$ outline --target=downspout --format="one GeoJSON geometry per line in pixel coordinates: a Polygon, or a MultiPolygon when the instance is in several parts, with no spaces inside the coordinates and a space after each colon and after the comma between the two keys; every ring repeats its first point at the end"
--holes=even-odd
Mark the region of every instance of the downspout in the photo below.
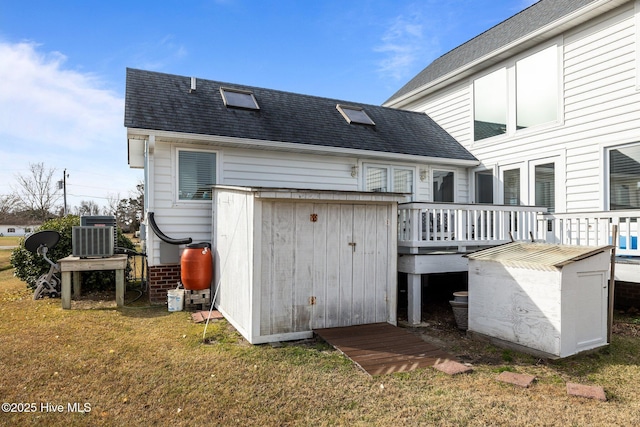
{"type": "Polygon", "coordinates": [[[149,135],[145,143],[145,151],[144,184],[144,209],[145,237],[146,241],[145,246],[143,249],[147,254],[151,265],[155,265],[154,237],[148,227],[149,222],[148,217],[148,212],[153,212],[155,207],[154,194],[154,185],[151,177],[154,177],[154,156],[153,156],[155,149],[155,135],[149,135]]]}

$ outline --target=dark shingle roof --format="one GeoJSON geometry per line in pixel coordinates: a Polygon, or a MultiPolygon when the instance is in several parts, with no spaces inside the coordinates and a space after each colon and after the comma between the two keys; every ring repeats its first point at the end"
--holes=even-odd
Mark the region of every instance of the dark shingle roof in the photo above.
{"type": "Polygon", "coordinates": [[[425,114],[286,92],[199,79],[195,93],[190,93],[190,77],[173,75],[127,68],[124,127],[281,142],[422,156],[475,161],[474,157],[451,136],[425,114]],[[220,86],[250,91],[255,95],[260,109],[256,111],[225,107],[219,90],[220,86]],[[376,126],[348,124],[336,108],[337,103],[363,107],[376,126]]]}
{"type": "Polygon", "coordinates": [[[385,104],[456,70],[543,27],[597,0],[541,0],[526,9],[443,55],[435,60],[387,100],[385,104]]]}

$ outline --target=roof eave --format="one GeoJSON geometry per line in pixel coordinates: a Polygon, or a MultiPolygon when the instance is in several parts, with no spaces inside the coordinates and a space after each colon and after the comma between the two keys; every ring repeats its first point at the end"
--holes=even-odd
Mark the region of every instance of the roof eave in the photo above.
{"type": "Polygon", "coordinates": [[[435,163],[443,165],[465,167],[473,167],[479,165],[479,160],[473,160],[448,158],[376,151],[338,147],[323,146],[301,143],[282,142],[212,135],[197,134],[171,131],[166,131],[137,128],[127,128],[127,139],[146,139],[150,135],[154,135],[156,141],[209,144],[225,147],[263,149],[301,153],[329,155],[343,157],[354,157],[366,159],[384,159],[389,160],[422,163],[435,163]]]}

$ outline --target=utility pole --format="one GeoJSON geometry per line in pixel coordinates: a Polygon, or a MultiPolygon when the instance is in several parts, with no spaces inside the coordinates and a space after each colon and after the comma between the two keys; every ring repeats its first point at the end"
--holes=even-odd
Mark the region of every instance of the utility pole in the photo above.
{"type": "Polygon", "coordinates": [[[67,178],[66,168],[65,168],[63,173],[63,177],[64,195],[64,216],[66,217],[68,213],[67,208],[67,201],[66,182],[66,176],[67,178]]]}
{"type": "Polygon", "coordinates": [[[63,189],[64,204],[63,211],[63,216],[67,216],[67,203],[66,182],[66,177],[67,179],[68,175],[66,172],[66,167],[63,172],[63,180],[59,181],[58,182],[58,189],[63,189]]]}

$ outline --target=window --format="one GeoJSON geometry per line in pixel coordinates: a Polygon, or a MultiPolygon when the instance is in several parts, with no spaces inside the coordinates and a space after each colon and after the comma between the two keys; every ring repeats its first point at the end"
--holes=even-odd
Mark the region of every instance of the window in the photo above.
{"type": "Polygon", "coordinates": [[[388,187],[387,168],[375,167],[366,167],[366,191],[381,192],[388,192],[388,187]]]}
{"type": "Polygon", "coordinates": [[[178,200],[211,200],[211,186],[216,183],[216,152],[211,152],[188,150],[178,150],[178,200]]]}
{"type": "Polygon", "coordinates": [[[9,233],[15,233],[16,231],[16,229],[14,228],[8,228],[7,231],[9,233]]]}
{"type": "Polygon", "coordinates": [[[512,169],[510,170],[504,170],[503,175],[504,204],[509,205],[520,205],[520,169],[512,169]]]}
{"type": "Polygon", "coordinates": [[[521,60],[516,63],[516,130],[550,122],[557,120],[558,90],[558,75],[557,52],[556,46],[552,46],[521,60]]]}
{"type": "Polygon", "coordinates": [[[560,83],[559,78],[558,47],[553,45],[492,72],[473,81],[474,109],[474,141],[505,134],[511,134],[526,128],[557,121],[559,116],[559,96],[560,83]],[[515,103],[509,101],[509,93],[515,93],[515,103]]]}
{"type": "Polygon", "coordinates": [[[392,166],[391,167],[366,165],[365,168],[365,191],[386,192],[413,193],[414,185],[414,173],[413,169],[392,166]]]}
{"type": "Polygon", "coordinates": [[[350,106],[342,105],[338,104],[336,107],[348,123],[354,123],[368,125],[376,125],[373,121],[361,107],[350,106]]]}
{"type": "Polygon", "coordinates": [[[255,98],[252,92],[222,87],[221,86],[220,90],[225,106],[246,109],[259,110],[259,107],[255,98]]]}
{"type": "Polygon", "coordinates": [[[548,208],[548,212],[551,213],[555,212],[555,163],[549,163],[547,164],[535,165],[535,206],[539,206],[548,208]]]}
{"type": "Polygon", "coordinates": [[[474,83],[474,140],[476,141],[506,133],[507,129],[507,78],[506,69],[502,68],[476,80],[474,83]]]}
{"type": "Polygon", "coordinates": [[[454,172],[448,171],[443,171],[433,170],[433,198],[434,202],[454,202],[454,172]]]}
{"type": "Polygon", "coordinates": [[[640,209],[640,143],[609,150],[609,204],[611,210],[628,209],[640,209]]]}
{"type": "Polygon", "coordinates": [[[413,193],[413,171],[408,169],[400,169],[394,168],[393,185],[393,191],[403,193],[413,193]]]}
{"type": "Polygon", "coordinates": [[[493,173],[490,169],[485,171],[476,172],[475,177],[475,187],[476,203],[493,203],[493,173]]]}

